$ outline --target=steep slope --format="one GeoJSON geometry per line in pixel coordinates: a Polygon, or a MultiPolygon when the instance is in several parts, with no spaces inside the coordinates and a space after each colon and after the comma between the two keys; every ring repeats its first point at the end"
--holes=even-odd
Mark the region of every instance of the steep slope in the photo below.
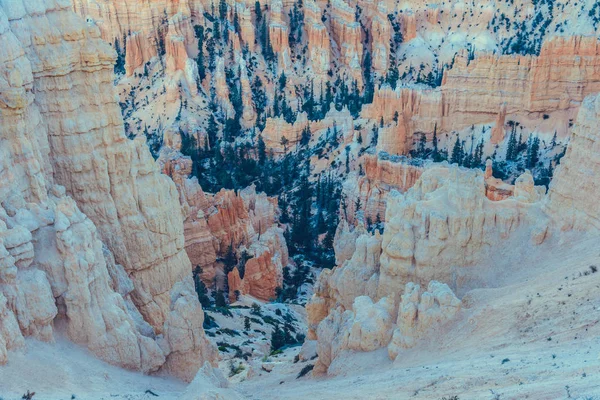
{"type": "Polygon", "coordinates": [[[114,51],[100,40],[97,28],[88,25],[70,10],[70,3],[62,1],[1,1],[0,6],[2,101],[0,109],[3,122],[0,131],[0,185],[1,287],[3,311],[1,361],[6,362],[5,350],[22,346],[21,334],[50,341],[63,324],[70,339],[87,347],[100,358],[117,365],[148,372],[161,370],[190,381],[204,361],[213,362],[216,353],[203,336],[203,313],[192,286],[190,262],[184,250],[183,223],[175,185],[157,169],[143,140],[129,141],[124,135],[123,124],[113,87],[114,51]]]}
{"type": "MultiPolygon", "coordinates": [[[[444,166],[429,166],[406,194],[391,194],[388,200],[384,235],[363,233],[358,235],[346,229],[341,231],[338,240],[346,242],[356,237],[355,254],[336,257],[341,263],[331,271],[324,271],[321,275],[313,298],[307,307],[310,327],[309,339],[318,339],[319,360],[315,366],[315,372],[331,372],[337,356],[348,350],[360,350],[363,343],[379,338],[369,350],[387,346],[391,359],[402,356],[405,348],[412,347],[434,327],[452,319],[461,305],[452,292],[462,296],[474,289],[512,284],[516,276],[526,276],[520,266],[528,253],[539,254],[554,246],[565,251],[569,250],[568,238],[585,231],[585,237],[599,237],[595,221],[598,208],[588,200],[596,191],[593,169],[598,133],[596,127],[600,118],[598,94],[584,101],[574,128],[573,138],[566,158],[551,186],[549,195],[540,200],[529,174],[517,179],[512,197],[494,202],[486,197],[482,172],[444,166]],[[364,295],[372,299],[369,307],[380,307],[381,322],[370,327],[362,322],[358,306],[362,307],[364,295]],[[564,233],[574,227],[580,232],[564,233]],[[435,280],[448,285],[443,288],[435,280]],[[366,332],[357,337],[356,332],[366,332]],[[573,194],[573,186],[579,189],[573,194]]],[[[512,327],[514,323],[507,321],[501,328],[512,327]]],[[[346,253],[351,246],[340,247],[346,253]]]]}

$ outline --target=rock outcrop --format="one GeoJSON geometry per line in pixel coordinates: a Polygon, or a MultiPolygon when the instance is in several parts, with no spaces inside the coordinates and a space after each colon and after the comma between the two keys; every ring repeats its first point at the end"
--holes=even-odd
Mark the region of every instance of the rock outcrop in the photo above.
{"type": "MultiPolygon", "coordinates": [[[[446,165],[425,167],[413,187],[404,194],[394,191],[388,194],[384,233],[368,234],[360,225],[352,230],[344,221],[336,235],[336,259],[338,266],[322,273],[315,288],[315,294],[307,306],[309,326],[309,339],[332,342],[331,332],[340,337],[347,334],[347,322],[340,316],[350,309],[355,299],[366,295],[374,301],[399,298],[407,283],[412,282],[403,303],[396,301],[389,314],[398,316],[390,355],[394,358],[401,347],[409,347],[433,325],[443,323],[456,313],[458,302],[450,287],[462,293],[470,288],[484,285],[493,273],[485,260],[500,243],[512,240],[528,241],[534,245],[541,243],[548,235],[549,218],[542,212],[540,199],[529,174],[520,179],[514,196],[501,201],[491,201],[486,195],[484,175],[480,172],[446,165]],[[410,309],[423,309],[422,321],[410,309]],[[428,286],[427,294],[420,295],[420,286],[428,286]],[[326,334],[322,340],[319,332],[326,334]]],[[[319,371],[324,372],[332,362],[331,350],[324,349],[324,360],[319,371]]]]}
{"type": "Polygon", "coordinates": [[[331,48],[329,35],[327,29],[321,20],[321,10],[317,3],[313,0],[308,0],[303,3],[305,8],[304,15],[304,23],[308,38],[308,47],[312,69],[317,76],[323,76],[329,71],[331,60],[331,48]]]}
{"type": "Polygon", "coordinates": [[[260,300],[267,301],[275,299],[277,296],[276,289],[282,287],[283,283],[283,267],[288,265],[288,253],[282,229],[272,226],[267,231],[262,234],[258,240],[250,245],[247,251],[250,258],[246,261],[242,271],[237,266],[228,274],[229,292],[230,299],[234,302],[238,295],[248,294],[260,300]]]}
{"type": "Polygon", "coordinates": [[[112,44],[116,40],[120,41],[121,47],[127,56],[127,73],[129,77],[135,70],[149,61],[161,51],[165,51],[164,44],[167,30],[177,32],[175,34],[183,37],[188,50],[192,50],[195,46],[194,33],[191,22],[192,18],[199,18],[204,10],[203,2],[196,0],[187,0],[181,1],[161,0],[148,3],[135,0],[126,0],[115,2],[98,2],[90,0],[71,0],[73,10],[82,17],[99,28],[103,40],[112,44]]]}
{"type": "Polygon", "coordinates": [[[598,192],[598,186],[594,179],[597,175],[599,167],[600,141],[598,128],[600,119],[600,94],[586,98],[579,112],[565,159],[557,169],[555,176],[550,186],[545,208],[563,231],[571,230],[600,229],[600,214],[595,199],[598,192]]]}
{"type": "MultiPolygon", "coordinates": [[[[389,123],[397,112],[409,122],[409,138],[415,132],[432,132],[437,127],[438,133],[461,129],[476,124],[492,122],[503,123],[506,115],[522,112],[533,113],[548,113],[559,110],[570,110],[575,112],[587,95],[600,91],[600,79],[598,66],[600,62],[600,43],[595,36],[554,37],[544,42],[539,56],[527,56],[480,54],[472,61],[466,52],[458,54],[451,68],[445,71],[441,85],[438,89],[419,89],[399,88],[394,91],[385,86],[375,91],[373,103],[363,108],[362,115],[377,121],[382,117],[389,123]]],[[[568,117],[558,129],[566,132],[568,125],[568,117]]],[[[495,131],[494,140],[500,140],[503,132],[495,131]]]]}
{"type": "Polygon", "coordinates": [[[239,294],[248,294],[265,301],[275,298],[275,290],[282,285],[282,270],[288,263],[288,251],[282,230],[276,226],[278,210],[276,200],[268,198],[264,193],[256,193],[255,187],[251,186],[239,192],[223,189],[216,194],[204,193],[196,178],[189,178],[192,167],[192,160],[180,153],[181,145],[180,132],[169,132],[166,144],[162,149],[158,162],[162,165],[163,172],[172,177],[177,187],[184,212],[185,248],[193,266],[199,266],[203,269],[202,278],[207,285],[211,285],[216,278],[224,273],[217,259],[226,255],[230,247],[240,256],[245,253],[247,258],[242,272],[237,266],[228,272],[229,293],[232,300],[239,294]]]}
{"type": "Polygon", "coordinates": [[[373,351],[388,344],[392,335],[393,317],[393,300],[383,298],[375,304],[368,295],[355,298],[351,309],[344,311],[340,308],[333,310],[319,326],[318,333],[317,352],[319,356],[312,373],[319,374],[326,373],[331,364],[340,353],[347,350],[362,351],[373,351]]]}
{"type": "Polygon", "coordinates": [[[453,318],[459,310],[461,302],[446,284],[435,281],[430,281],[426,291],[422,291],[421,287],[411,282],[407,283],[399,305],[397,322],[388,349],[390,358],[394,360],[402,349],[413,347],[418,339],[424,336],[428,330],[438,327],[453,318]]]}
{"type": "Polygon", "coordinates": [[[346,66],[354,79],[362,83],[361,63],[363,55],[362,36],[360,23],[355,18],[355,10],[343,0],[333,0],[331,3],[331,37],[336,44],[340,59],[342,65],[346,66]]]}
{"type": "Polygon", "coordinates": [[[355,225],[357,211],[362,211],[363,217],[371,222],[381,222],[385,221],[387,199],[390,192],[394,190],[405,192],[414,185],[423,171],[423,167],[420,162],[412,161],[408,158],[392,157],[384,153],[376,154],[366,154],[363,158],[363,164],[364,176],[352,172],[343,184],[343,194],[346,200],[346,210],[343,214],[344,218],[355,225]],[[361,205],[361,210],[356,210],[357,203],[361,205]]]}
{"type": "Polygon", "coordinates": [[[291,57],[288,37],[289,35],[289,30],[283,18],[284,15],[283,4],[281,0],[272,0],[270,6],[270,12],[269,35],[272,48],[275,54],[277,54],[280,68],[287,71],[291,65],[291,57]]]}
{"type": "Polygon", "coordinates": [[[492,284],[502,271],[494,270],[494,260],[509,243],[526,243],[536,246],[565,230],[597,230],[597,208],[591,202],[596,186],[593,181],[598,139],[597,122],[600,118],[600,96],[596,95],[585,99],[579,113],[568,152],[558,169],[547,196],[535,187],[531,173],[525,172],[502,196],[490,199],[489,188],[495,184],[489,163],[486,173],[441,165],[426,167],[414,186],[404,194],[393,192],[388,198],[385,231],[381,239],[378,232],[371,236],[360,227],[352,229],[346,222],[342,223],[336,235],[336,267],[320,276],[314,295],[307,307],[309,323],[309,338],[318,341],[319,359],[323,355],[318,372],[327,372],[340,350],[339,343],[347,343],[351,325],[348,318],[354,299],[367,295],[373,302],[385,299],[398,299],[402,290],[404,294],[396,303],[391,315],[399,315],[387,350],[393,360],[403,349],[411,347],[432,328],[442,326],[458,313],[461,302],[454,292],[461,294],[471,289],[492,284]]]}
{"type": "Polygon", "coordinates": [[[130,141],[124,136],[122,119],[113,88],[114,51],[100,39],[100,32],[72,12],[68,2],[41,1],[35,2],[12,1],[0,3],[0,40],[5,51],[0,56],[1,115],[3,123],[0,129],[0,273],[2,354],[8,349],[22,346],[22,335],[53,341],[54,324],[63,323],[70,339],[89,348],[98,357],[117,365],[146,372],[161,370],[190,381],[201,364],[214,361],[216,352],[206,339],[202,330],[203,313],[193,289],[189,261],[184,248],[183,223],[175,185],[157,169],[143,140],[130,141]]]}

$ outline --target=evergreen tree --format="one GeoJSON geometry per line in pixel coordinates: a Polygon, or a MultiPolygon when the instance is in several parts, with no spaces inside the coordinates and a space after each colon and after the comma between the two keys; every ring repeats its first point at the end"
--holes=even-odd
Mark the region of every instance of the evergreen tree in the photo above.
{"type": "Polygon", "coordinates": [[[372,103],[373,99],[374,91],[374,87],[372,71],[372,58],[370,52],[366,51],[365,54],[363,64],[363,75],[364,83],[363,102],[367,104],[372,103]]]}
{"type": "Polygon", "coordinates": [[[202,270],[200,266],[197,266],[194,271],[194,276],[195,290],[197,294],[199,301],[204,309],[210,308],[211,304],[210,299],[207,294],[207,289],[205,285],[201,280],[202,270]]]}
{"type": "Polygon", "coordinates": [[[287,78],[284,71],[283,73],[283,70],[279,78],[279,90],[283,92],[285,89],[287,82],[287,78]]]}
{"type": "Polygon", "coordinates": [[[540,141],[538,137],[530,138],[528,147],[527,158],[527,168],[532,169],[536,167],[539,160],[539,155],[540,141]]]}
{"type": "Polygon", "coordinates": [[[226,275],[233,270],[237,263],[237,258],[235,252],[233,248],[233,243],[231,243],[228,247],[227,251],[223,259],[224,269],[224,271],[226,275]]]}
{"type": "Polygon", "coordinates": [[[457,135],[456,141],[453,148],[451,158],[451,163],[461,165],[462,163],[463,155],[463,151],[459,135],[457,135]]]}
{"type": "Polygon", "coordinates": [[[350,151],[350,146],[346,146],[345,149],[346,156],[345,165],[346,173],[349,173],[350,171],[349,155],[350,151]]]}
{"type": "Polygon", "coordinates": [[[227,302],[225,298],[224,293],[221,289],[218,289],[215,294],[215,306],[218,308],[223,308],[228,306],[227,302]]]}
{"type": "Polygon", "coordinates": [[[228,8],[227,3],[225,0],[220,0],[219,5],[219,16],[222,21],[226,20],[228,8]]]}
{"type": "Polygon", "coordinates": [[[257,26],[259,26],[262,20],[262,11],[261,6],[259,1],[256,1],[255,4],[256,25],[257,26]]]}
{"type": "Polygon", "coordinates": [[[339,143],[338,137],[339,133],[337,126],[335,121],[334,120],[333,129],[332,131],[328,129],[329,139],[331,146],[336,148],[339,143]]]}
{"type": "Polygon", "coordinates": [[[434,162],[438,162],[441,161],[438,147],[437,128],[437,122],[434,126],[434,129],[432,141],[432,149],[433,147],[432,153],[432,157],[434,162]]]}
{"type": "Polygon", "coordinates": [[[378,130],[376,125],[373,125],[370,145],[372,146],[376,146],[378,141],[378,136],[379,130],[378,130]]]}
{"type": "Polygon", "coordinates": [[[426,137],[425,133],[421,133],[419,141],[418,149],[418,153],[417,151],[419,157],[424,158],[426,155],[426,137]]]}
{"type": "Polygon", "coordinates": [[[258,135],[258,142],[257,147],[258,153],[259,165],[264,166],[267,158],[266,149],[266,145],[262,137],[262,135],[258,135]]]}
{"type": "Polygon", "coordinates": [[[361,209],[362,205],[360,197],[357,197],[356,201],[355,202],[355,213],[359,212],[361,209]]]}
{"type": "Polygon", "coordinates": [[[392,89],[396,89],[397,85],[397,81],[399,80],[399,76],[398,69],[396,63],[395,58],[392,58],[391,62],[386,75],[386,82],[390,85],[392,89]]]}
{"type": "Polygon", "coordinates": [[[309,144],[311,137],[312,134],[309,126],[307,125],[302,131],[300,142],[301,146],[306,146],[309,144]]]}
{"type": "Polygon", "coordinates": [[[271,340],[271,351],[275,351],[280,349],[285,346],[285,333],[280,327],[277,323],[272,331],[271,340]]]}
{"type": "Polygon", "coordinates": [[[244,329],[247,333],[248,332],[251,330],[251,325],[250,320],[248,316],[247,315],[244,319],[244,329]]]}
{"type": "Polygon", "coordinates": [[[125,50],[122,50],[120,44],[119,39],[117,38],[114,43],[114,47],[117,54],[117,58],[114,67],[114,73],[117,75],[121,75],[125,74],[125,50]]]}
{"type": "Polygon", "coordinates": [[[506,161],[514,161],[517,157],[519,153],[519,143],[517,142],[515,125],[513,121],[509,121],[509,125],[513,126],[512,127],[511,132],[507,146],[506,155],[505,157],[506,161]]]}

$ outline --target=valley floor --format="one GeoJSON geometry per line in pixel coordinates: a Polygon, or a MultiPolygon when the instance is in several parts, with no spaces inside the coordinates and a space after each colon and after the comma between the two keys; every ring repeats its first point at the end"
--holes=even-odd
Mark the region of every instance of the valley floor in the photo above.
{"type": "MultiPolygon", "coordinates": [[[[270,374],[260,368],[261,362],[257,359],[250,378],[232,387],[245,398],[258,400],[283,399],[438,399],[456,397],[462,399],[600,399],[600,267],[600,251],[595,240],[565,242],[531,255],[523,250],[522,263],[501,287],[472,290],[463,297],[464,310],[452,323],[438,330],[416,347],[401,354],[394,364],[388,359],[386,348],[370,353],[348,353],[338,357],[330,369],[336,376],[296,378],[301,369],[314,361],[292,362],[300,348],[290,349],[271,360],[275,366],[270,374]]],[[[185,389],[183,384],[172,380],[124,371],[97,360],[84,350],[62,340],[52,345],[29,340],[27,353],[11,355],[11,363],[0,368],[0,398],[7,400],[17,399],[28,390],[37,392],[35,399],[53,400],[74,399],[177,399],[185,389]],[[146,389],[155,392],[159,398],[146,393],[146,389]]]]}

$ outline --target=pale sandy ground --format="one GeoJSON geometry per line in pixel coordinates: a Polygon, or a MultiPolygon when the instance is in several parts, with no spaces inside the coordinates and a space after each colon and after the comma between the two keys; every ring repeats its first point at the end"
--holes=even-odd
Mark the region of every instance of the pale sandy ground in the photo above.
{"type": "Polygon", "coordinates": [[[335,362],[333,368],[339,376],[324,378],[295,378],[302,365],[281,364],[270,374],[243,383],[237,388],[250,399],[439,399],[456,395],[461,399],[600,399],[600,247],[597,239],[557,245],[532,254],[522,251],[520,264],[502,279],[512,283],[504,287],[493,289],[480,289],[469,292],[464,299],[466,307],[455,321],[437,331],[426,341],[400,355],[395,363],[390,363],[385,349],[365,354],[349,354],[335,362]],[[590,265],[598,265],[599,272],[591,274],[590,265]]]}
{"type": "Polygon", "coordinates": [[[8,365],[0,367],[0,398],[4,400],[18,399],[29,390],[37,393],[32,400],[70,400],[74,394],[75,399],[95,400],[122,399],[134,400],[159,399],[174,399],[186,388],[184,383],[170,379],[146,376],[109,365],[95,358],[91,353],[64,340],[58,340],[54,345],[31,340],[27,340],[27,353],[11,353],[8,365]],[[148,389],[158,393],[159,397],[144,393],[148,389]]]}
{"type": "MultiPolygon", "coordinates": [[[[466,294],[463,299],[466,306],[457,319],[439,329],[416,347],[401,354],[395,363],[390,362],[385,349],[363,354],[347,354],[339,358],[332,367],[337,376],[295,379],[302,366],[315,361],[293,364],[292,359],[299,349],[293,349],[273,361],[277,364],[270,374],[255,367],[252,378],[233,387],[245,397],[251,399],[437,399],[457,395],[461,399],[600,399],[600,271],[591,274],[590,265],[600,266],[600,240],[595,239],[566,243],[531,253],[526,250],[507,256],[507,260],[520,259],[511,271],[500,278],[502,287],[493,289],[477,289],[466,294]]],[[[28,340],[28,353],[11,355],[9,365],[0,368],[0,396],[3,400],[18,399],[27,389],[38,392],[34,400],[70,399],[72,393],[79,399],[177,399],[184,388],[183,384],[170,380],[127,372],[95,360],[89,353],[63,341],[53,346],[28,340]],[[144,395],[146,389],[154,390],[160,397],[144,395]]]]}

